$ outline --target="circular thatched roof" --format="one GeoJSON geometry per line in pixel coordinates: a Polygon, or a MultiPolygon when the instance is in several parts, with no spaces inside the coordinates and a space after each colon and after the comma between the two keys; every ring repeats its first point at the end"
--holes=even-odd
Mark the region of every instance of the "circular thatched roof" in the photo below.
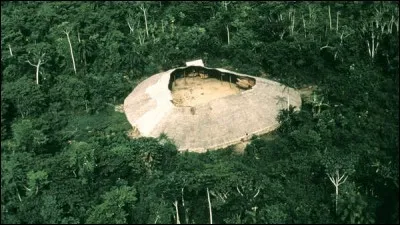
{"type": "Polygon", "coordinates": [[[172,104],[171,84],[176,78],[177,70],[191,69],[188,67],[181,67],[154,75],[140,83],[127,97],[124,102],[124,110],[128,120],[133,127],[137,128],[142,136],[158,137],[161,133],[165,133],[168,137],[174,140],[180,151],[188,151],[202,152],[213,149],[223,148],[240,142],[249,138],[254,134],[258,135],[272,131],[278,127],[277,115],[281,109],[287,108],[289,103],[299,109],[301,105],[301,98],[299,93],[293,89],[274,81],[238,73],[219,68],[215,69],[204,67],[195,67],[199,69],[217,71],[222,74],[241,78],[246,77],[255,81],[255,85],[251,88],[236,94],[223,97],[192,107],[179,107],[172,104]]]}

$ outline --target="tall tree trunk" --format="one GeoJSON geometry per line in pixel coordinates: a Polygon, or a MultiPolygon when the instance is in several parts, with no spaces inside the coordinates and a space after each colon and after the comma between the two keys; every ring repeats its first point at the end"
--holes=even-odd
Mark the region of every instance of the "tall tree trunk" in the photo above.
{"type": "Polygon", "coordinates": [[[8,44],[8,46],[11,58],[13,55],[12,50],[10,44],[8,44]]]}
{"type": "Polygon", "coordinates": [[[228,46],[230,43],[230,37],[229,26],[227,23],[226,28],[227,32],[227,36],[228,46]]]}
{"type": "Polygon", "coordinates": [[[133,25],[132,27],[129,21],[127,21],[129,29],[130,29],[130,33],[134,33],[134,30],[133,25]]]}
{"type": "Polygon", "coordinates": [[[189,224],[189,220],[188,213],[189,210],[185,207],[184,194],[184,188],[181,189],[182,197],[182,205],[185,211],[185,223],[188,224],[189,224]]]}
{"type": "Polygon", "coordinates": [[[75,62],[73,52],[72,45],[70,40],[69,33],[71,31],[66,31],[65,29],[64,33],[67,35],[67,39],[69,44],[71,57],[72,59],[73,67],[75,74],[77,73],[76,70],[75,62]]]}
{"type": "Polygon", "coordinates": [[[22,202],[22,201],[21,197],[17,188],[16,189],[17,195],[20,202],[22,202]]]}
{"type": "Polygon", "coordinates": [[[279,34],[280,40],[283,40],[283,37],[286,32],[287,31],[283,30],[282,33],[279,34]]]}
{"type": "Polygon", "coordinates": [[[394,16],[392,15],[391,19],[387,28],[387,32],[390,34],[392,33],[392,29],[394,20],[394,16]]]}
{"type": "Polygon", "coordinates": [[[292,25],[291,32],[293,36],[294,33],[295,19],[295,10],[292,15],[292,25]]]}
{"type": "Polygon", "coordinates": [[[330,31],[331,29],[332,31],[332,26],[331,15],[330,6],[328,6],[329,20],[330,31]]]}
{"type": "Polygon", "coordinates": [[[179,214],[178,207],[178,202],[176,199],[174,203],[173,203],[175,207],[176,211],[176,223],[179,224],[180,224],[179,214]]]}
{"type": "Polygon", "coordinates": [[[36,67],[36,83],[38,86],[39,82],[39,72],[41,60],[39,59],[38,63],[36,67]]]}
{"type": "Polygon", "coordinates": [[[339,19],[339,14],[341,13],[337,12],[336,15],[337,15],[336,26],[336,33],[338,33],[338,29],[339,19]]]}
{"type": "Polygon", "coordinates": [[[212,215],[211,201],[210,200],[209,190],[207,187],[207,192],[208,202],[209,208],[210,220],[210,224],[213,224],[212,215]]]}
{"type": "Polygon", "coordinates": [[[139,44],[141,45],[145,44],[144,43],[145,36],[144,33],[142,37],[140,30],[138,33],[139,40],[139,44]]]}
{"type": "Polygon", "coordinates": [[[373,60],[377,53],[377,52],[379,45],[378,36],[377,38],[373,32],[371,35],[371,46],[369,40],[365,41],[367,42],[368,52],[368,53],[372,60],[373,60]],[[375,41],[376,38],[376,43],[375,41]]]}
{"type": "Polygon", "coordinates": [[[339,188],[339,186],[342,184],[347,180],[348,176],[345,172],[342,176],[339,175],[339,171],[337,170],[336,169],[335,174],[327,174],[330,180],[335,187],[335,211],[337,215],[338,204],[339,188]],[[343,179],[344,177],[344,181],[343,179]]]}
{"type": "Polygon", "coordinates": [[[288,13],[288,17],[291,23],[290,23],[288,27],[289,27],[289,34],[292,36],[294,32],[295,18],[295,11],[291,9],[290,9],[288,13]]]}
{"type": "Polygon", "coordinates": [[[140,9],[143,11],[145,22],[146,36],[149,37],[149,34],[147,20],[147,13],[146,15],[147,10],[144,5],[143,2],[140,6],[140,9]]]}
{"type": "Polygon", "coordinates": [[[159,215],[157,215],[155,220],[154,223],[155,224],[157,224],[158,219],[160,218],[159,215]]]}
{"type": "Polygon", "coordinates": [[[43,58],[45,54],[41,54],[43,55],[38,59],[38,63],[36,65],[32,63],[28,60],[27,61],[30,65],[36,67],[36,83],[38,86],[39,82],[39,73],[40,65],[44,64],[43,60],[42,62],[42,58],[43,58]]]}
{"type": "Polygon", "coordinates": [[[343,38],[344,32],[342,30],[342,33],[340,37],[340,44],[342,47],[343,42],[343,38]]]}
{"type": "Polygon", "coordinates": [[[339,190],[339,186],[337,185],[335,185],[335,212],[337,215],[338,206],[338,202],[339,190]]]}
{"type": "Polygon", "coordinates": [[[83,54],[84,62],[85,70],[84,71],[86,74],[87,68],[87,63],[86,54],[86,50],[84,56],[83,54]]]}
{"type": "Polygon", "coordinates": [[[146,33],[147,37],[149,37],[149,33],[148,28],[147,19],[146,12],[144,12],[145,23],[146,33]]]}
{"type": "Polygon", "coordinates": [[[372,57],[371,55],[372,59],[374,58],[375,48],[375,42],[374,41],[375,37],[373,33],[372,34],[372,45],[371,49],[372,57]]]}

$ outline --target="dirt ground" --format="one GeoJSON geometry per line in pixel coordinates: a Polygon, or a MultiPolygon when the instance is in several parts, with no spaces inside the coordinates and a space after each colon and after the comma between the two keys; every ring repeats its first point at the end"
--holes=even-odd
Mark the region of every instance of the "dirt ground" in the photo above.
{"type": "Polygon", "coordinates": [[[317,86],[307,86],[309,87],[302,88],[297,90],[300,94],[302,97],[304,101],[312,101],[312,96],[313,90],[314,92],[317,88],[317,86]]]}
{"type": "Polygon", "coordinates": [[[124,113],[124,111],[123,104],[119,104],[121,105],[115,105],[115,111],[118,112],[124,113]]]}
{"type": "Polygon", "coordinates": [[[236,84],[231,83],[223,81],[213,78],[208,78],[204,79],[198,76],[194,77],[189,77],[177,79],[172,86],[172,91],[173,103],[177,106],[194,106],[206,103],[212,100],[239,93],[241,91],[236,84]]]}
{"type": "Polygon", "coordinates": [[[131,128],[133,129],[128,130],[127,135],[129,136],[127,137],[133,138],[137,138],[141,136],[139,130],[135,127],[131,128]]]}
{"type": "Polygon", "coordinates": [[[251,141],[242,141],[237,144],[233,145],[233,148],[234,152],[235,152],[239,154],[243,154],[245,149],[250,142],[251,141]]]}

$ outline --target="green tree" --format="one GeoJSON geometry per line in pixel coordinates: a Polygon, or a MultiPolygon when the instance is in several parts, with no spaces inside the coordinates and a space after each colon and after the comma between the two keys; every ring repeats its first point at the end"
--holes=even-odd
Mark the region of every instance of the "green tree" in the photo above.
{"type": "Polygon", "coordinates": [[[127,219],[132,208],[137,198],[135,197],[136,193],[135,189],[133,187],[125,186],[115,187],[111,190],[107,192],[102,196],[103,202],[92,209],[86,222],[87,223],[104,223],[108,224],[111,223],[122,224],[127,223],[127,219]]]}
{"type": "Polygon", "coordinates": [[[18,114],[23,118],[29,116],[37,116],[41,113],[45,111],[46,107],[46,99],[45,95],[42,90],[38,86],[34,84],[34,82],[25,77],[21,77],[21,78],[14,82],[4,85],[3,93],[4,97],[3,98],[10,102],[15,108],[18,114]]]}

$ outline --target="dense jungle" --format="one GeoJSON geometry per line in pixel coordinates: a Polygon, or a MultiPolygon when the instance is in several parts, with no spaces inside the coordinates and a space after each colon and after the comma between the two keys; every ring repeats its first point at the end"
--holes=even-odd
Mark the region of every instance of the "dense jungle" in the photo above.
{"type": "Polygon", "coordinates": [[[192,2],[158,1],[149,2],[99,1],[85,2],[1,1],[1,223],[188,223],[255,223],[399,223],[399,8],[397,2],[350,1],[331,2],[281,1],[261,2],[198,1],[192,2]],[[309,89],[311,94],[303,99],[301,110],[283,109],[278,116],[280,127],[268,135],[254,136],[240,155],[230,147],[204,153],[178,152],[173,140],[165,135],[155,138],[145,137],[133,139],[126,134],[131,128],[124,114],[115,110],[136,85],[151,75],[180,66],[193,59],[202,59],[207,67],[217,67],[274,80],[299,90],[309,89]]]}

